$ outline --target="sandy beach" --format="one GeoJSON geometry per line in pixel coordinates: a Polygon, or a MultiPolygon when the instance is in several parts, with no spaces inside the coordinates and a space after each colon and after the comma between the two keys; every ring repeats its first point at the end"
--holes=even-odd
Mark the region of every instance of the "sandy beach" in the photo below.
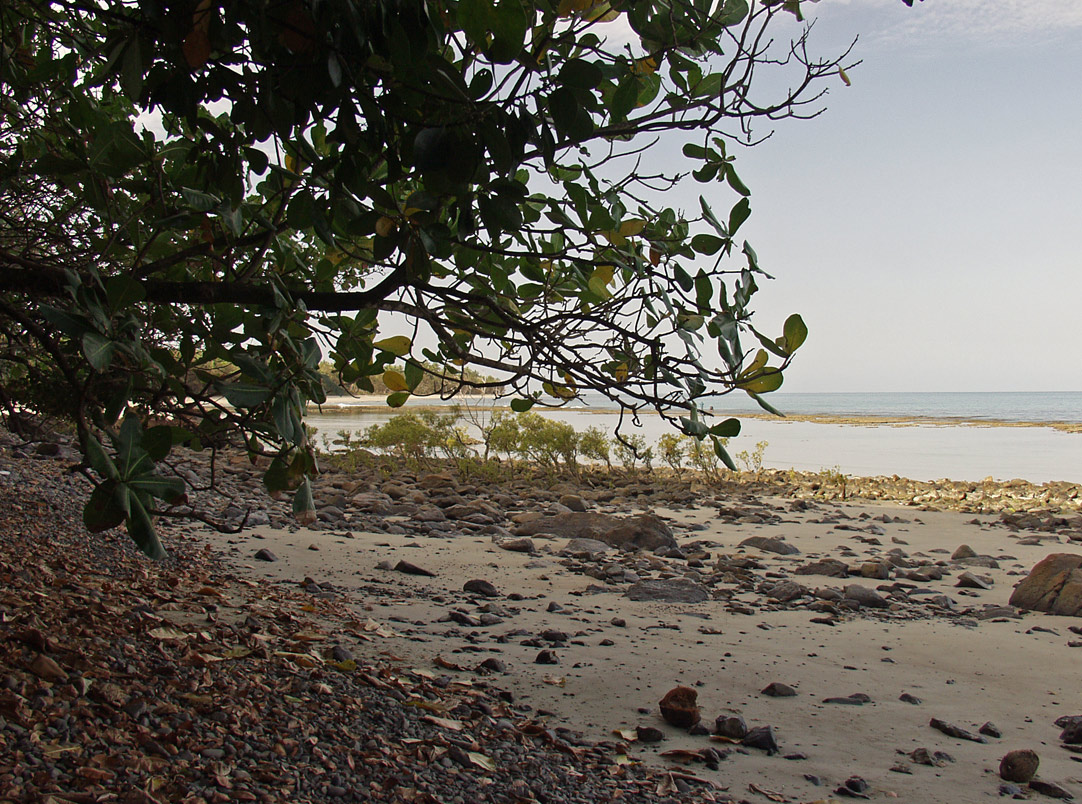
{"type": "MultiPolygon", "coordinates": [[[[771,725],[781,750],[774,756],[750,748],[731,753],[715,772],[696,762],[686,768],[743,800],[803,801],[826,799],[851,775],[867,780],[870,795],[910,801],[979,802],[999,797],[999,760],[1011,749],[1033,748],[1040,756],[1040,777],[1082,792],[1078,756],[1058,746],[1055,719],[1082,711],[1077,682],[1076,619],[1035,614],[987,617],[1008,602],[1014,584],[1046,554],[1072,550],[1050,533],[1037,544],[1019,545],[1020,534],[998,524],[996,516],[922,511],[899,505],[812,503],[804,510],[792,510],[791,499],[762,499],[744,508],[772,514],[777,521],[754,523],[719,519],[718,504],[655,511],[669,521],[680,543],[708,551],[707,567],[721,557],[748,557],[758,564],[756,584],[795,577],[812,591],[859,582],[873,588],[885,581],[791,575],[794,569],[819,558],[837,558],[853,565],[881,560],[894,548],[914,562],[929,561],[943,569],[942,580],[919,585],[923,601],[945,595],[950,601],[847,611],[833,618],[811,609],[812,595],[794,606],[725,582],[712,588],[737,592],[696,604],[632,601],[621,584],[608,585],[575,569],[576,561],[561,553],[568,539],[535,538],[535,554],[502,550],[489,536],[392,534],[261,528],[233,537],[208,533],[209,540],[251,578],[294,587],[304,577],[342,592],[363,618],[372,618],[390,635],[358,647],[390,661],[453,677],[470,677],[485,659],[497,659],[507,667],[497,681],[535,712],[592,740],[619,740],[648,725],[664,731],[661,743],[630,742],[627,756],[638,762],[673,764],[665,752],[733,747],[668,725],[659,716],[658,701],[674,685],[696,688],[705,725],[720,716],[739,715],[751,726],[771,725]],[[1003,734],[980,743],[948,737],[928,725],[933,717],[974,732],[991,721],[1003,734]],[[801,552],[786,557],[737,545],[750,536],[782,537],[801,552]],[[994,581],[990,590],[957,589],[957,576],[972,568],[994,581]],[[999,566],[970,568],[949,558],[963,544],[999,566]],[[951,755],[940,767],[917,764],[908,755],[920,748],[951,755]],[[488,580],[500,594],[492,599],[462,592],[469,579],[488,580]],[[381,568],[404,560],[435,574],[427,578],[381,568]],[[792,686],[796,696],[775,698],[760,693],[773,681],[792,686]],[[859,693],[871,698],[861,706],[823,702],[859,693]],[[539,651],[551,647],[559,664],[536,664],[539,651]],[[264,547],[279,557],[274,563],[251,560],[264,547]],[[477,618],[487,611],[499,611],[498,623],[484,625],[477,618]],[[565,639],[537,638],[547,631],[561,631],[565,639]],[[905,692],[921,703],[898,700],[905,692]]],[[[657,558],[654,564],[676,576],[681,568],[657,558]]]]}

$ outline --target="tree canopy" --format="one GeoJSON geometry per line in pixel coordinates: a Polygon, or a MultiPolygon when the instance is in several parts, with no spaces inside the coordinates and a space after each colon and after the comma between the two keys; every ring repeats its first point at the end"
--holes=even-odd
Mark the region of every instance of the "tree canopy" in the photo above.
{"type": "Polygon", "coordinates": [[[329,359],[343,382],[369,389],[378,377],[399,407],[433,370],[452,388],[494,380],[519,411],[597,391],[626,411],[657,410],[690,435],[711,439],[728,464],[720,438],[737,434],[738,421],[709,422],[703,403],[733,390],[760,396],[775,389],[807,330],[797,314],[760,332],[749,305],[764,273],[740,230],[750,213],[749,190],[735,170],[733,149],[767,135],[775,120],[818,115],[828,83],[848,83],[846,55],[813,56],[797,0],[183,0],[7,0],[0,11],[0,402],[11,414],[27,408],[73,421],[95,489],[84,516],[92,531],[126,523],[137,544],[152,557],[164,553],[153,526],[155,513],[183,498],[184,482],[168,470],[172,448],[238,446],[271,458],[264,482],[272,494],[291,492],[300,519],[311,517],[315,455],[302,423],[307,403],[324,401],[320,360],[329,359]],[[704,185],[698,209],[667,206],[672,189],[688,180],[704,185]]]}

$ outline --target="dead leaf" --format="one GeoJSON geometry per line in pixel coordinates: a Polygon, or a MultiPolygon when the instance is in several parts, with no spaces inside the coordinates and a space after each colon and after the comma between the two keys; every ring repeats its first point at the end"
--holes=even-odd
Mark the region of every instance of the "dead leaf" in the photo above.
{"type": "Polygon", "coordinates": [[[152,638],[165,641],[170,640],[175,640],[179,641],[188,639],[190,635],[176,628],[168,626],[163,626],[158,628],[152,629],[148,632],[152,638]]]}
{"type": "Polygon", "coordinates": [[[762,787],[754,783],[749,783],[748,787],[750,791],[766,797],[771,801],[776,802],[789,802],[788,798],[780,794],[762,787]]]}
{"type": "Polygon", "coordinates": [[[638,732],[634,729],[612,729],[612,734],[619,737],[628,742],[635,742],[638,738],[638,732]]]}
{"type": "Polygon", "coordinates": [[[465,727],[461,721],[428,715],[422,717],[423,721],[454,731],[460,731],[465,727]]]}
{"type": "Polygon", "coordinates": [[[566,687],[566,677],[560,677],[546,674],[543,678],[544,683],[555,686],[562,687],[566,687]]]}
{"type": "Polygon", "coordinates": [[[480,753],[471,751],[466,753],[472,763],[477,766],[490,771],[495,771],[497,768],[496,763],[489,757],[480,753]]]}
{"type": "Polygon", "coordinates": [[[439,654],[432,660],[436,665],[445,669],[459,671],[463,671],[466,669],[460,665],[442,658],[439,654]]]}

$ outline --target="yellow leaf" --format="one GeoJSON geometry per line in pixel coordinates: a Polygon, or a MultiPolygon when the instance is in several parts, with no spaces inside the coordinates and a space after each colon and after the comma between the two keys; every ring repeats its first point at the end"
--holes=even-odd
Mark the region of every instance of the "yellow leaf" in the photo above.
{"type": "Polygon", "coordinates": [[[596,267],[591,275],[590,283],[599,282],[605,286],[609,285],[612,281],[615,270],[615,266],[611,264],[604,264],[596,267]]]}
{"type": "Polygon", "coordinates": [[[149,631],[149,636],[155,639],[162,640],[184,640],[189,638],[189,634],[172,627],[165,626],[153,629],[149,631]]]}
{"type": "Polygon", "coordinates": [[[375,229],[377,234],[382,237],[386,237],[396,230],[396,223],[393,219],[386,216],[383,216],[377,221],[375,229]]]}
{"type": "Polygon", "coordinates": [[[638,738],[637,731],[633,729],[613,729],[612,734],[630,742],[636,741],[638,738]]]}
{"type": "Polygon", "coordinates": [[[559,677],[546,674],[543,678],[544,683],[555,686],[562,687],[566,687],[566,677],[559,677]]]}
{"type": "Polygon", "coordinates": [[[460,721],[451,719],[438,717],[429,715],[424,715],[421,720],[454,731],[460,731],[464,728],[464,724],[460,721]]]}
{"type": "Polygon", "coordinates": [[[843,82],[847,86],[851,86],[851,81],[845,70],[839,66],[838,73],[843,82]]]}
{"type": "Polygon", "coordinates": [[[623,222],[620,227],[619,232],[623,236],[628,237],[635,236],[641,233],[645,228],[646,222],[642,220],[632,219],[623,222]]]}
{"type": "Polygon", "coordinates": [[[349,659],[341,662],[333,661],[329,661],[328,664],[338,670],[344,672],[354,672],[357,668],[357,664],[355,660],[349,659]]]}
{"type": "Polygon", "coordinates": [[[411,346],[411,340],[405,336],[393,336],[372,343],[375,348],[390,352],[398,356],[403,356],[409,353],[411,346]]]}
{"type": "Polygon", "coordinates": [[[657,61],[652,57],[645,57],[634,62],[632,66],[632,72],[637,75],[650,75],[657,71],[657,61]]]}
{"type": "Polygon", "coordinates": [[[392,369],[386,369],[382,376],[383,382],[390,391],[408,391],[409,388],[403,373],[392,369]]]}
{"type": "Polygon", "coordinates": [[[738,375],[738,379],[744,379],[758,372],[767,365],[768,355],[764,349],[759,349],[753,362],[738,375]]]}
{"type": "Polygon", "coordinates": [[[238,659],[248,657],[252,652],[252,650],[246,647],[236,646],[226,651],[223,655],[223,659],[238,659]]]}
{"type": "Polygon", "coordinates": [[[619,383],[625,383],[629,376],[628,364],[625,362],[618,365],[614,371],[613,374],[614,379],[619,383]]]}

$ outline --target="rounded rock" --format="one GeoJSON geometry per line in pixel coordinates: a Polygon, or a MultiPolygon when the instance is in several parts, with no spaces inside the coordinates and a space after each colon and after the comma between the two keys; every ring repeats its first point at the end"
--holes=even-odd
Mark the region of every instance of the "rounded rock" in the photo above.
{"type": "Polygon", "coordinates": [[[1001,760],[999,768],[999,776],[1007,782],[1027,783],[1035,776],[1039,766],[1039,758],[1035,751],[1028,749],[1009,751],[1001,760]]]}

